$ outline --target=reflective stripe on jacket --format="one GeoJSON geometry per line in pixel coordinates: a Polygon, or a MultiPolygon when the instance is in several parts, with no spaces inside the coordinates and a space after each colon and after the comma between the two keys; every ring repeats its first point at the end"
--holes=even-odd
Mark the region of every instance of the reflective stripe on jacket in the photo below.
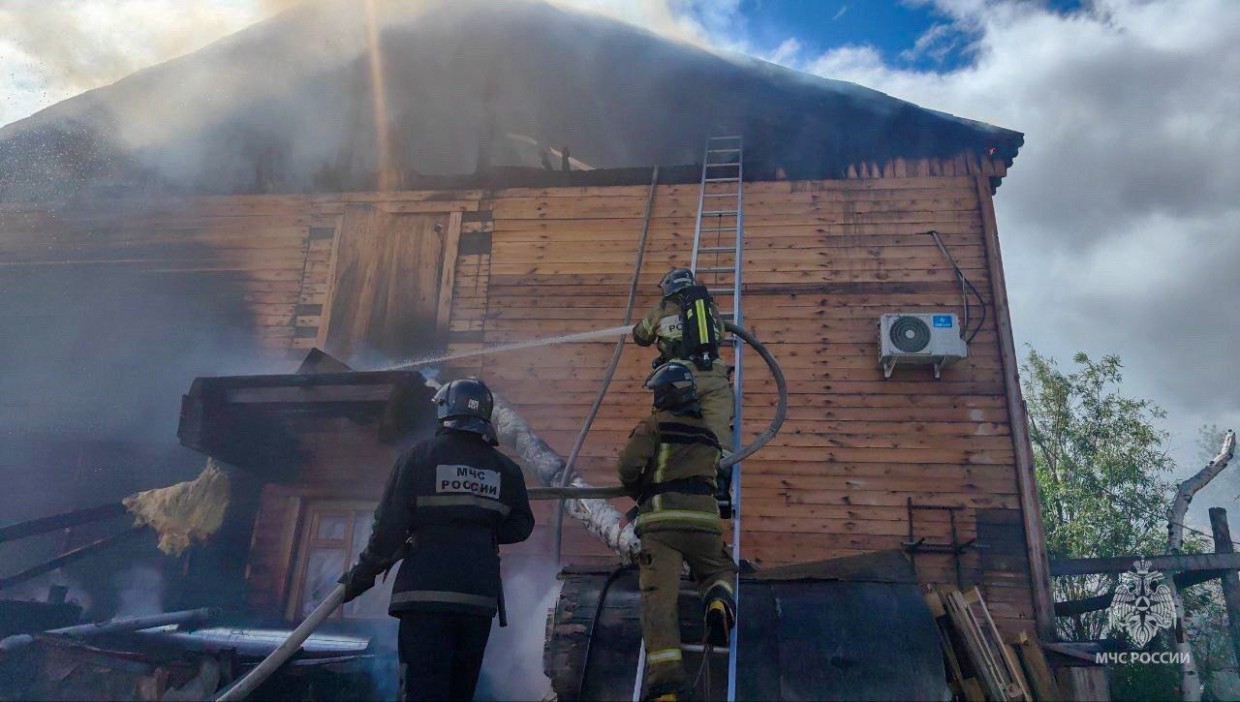
{"type": "Polygon", "coordinates": [[[496,611],[500,588],[498,545],[523,541],[531,534],[534,523],[521,468],[474,433],[444,429],[438,436],[414,446],[397,460],[376,513],[370,541],[361,558],[365,562],[386,562],[407,540],[410,545],[395,579],[389,610],[392,614],[411,610],[467,613],[492,616],[496,611]]]}
{"type": "Polygon", "coordinates": [[[651,531],[680,529],[719,533],[721,528],[714,494],[717,464],[720,457],[718,441],[697,412],[678,414],[662,409],[641,420],[630,435],[628,443],[620,454],[618,469],[621,482],[639,503],[636,530],[639,535],[651,531]]]}

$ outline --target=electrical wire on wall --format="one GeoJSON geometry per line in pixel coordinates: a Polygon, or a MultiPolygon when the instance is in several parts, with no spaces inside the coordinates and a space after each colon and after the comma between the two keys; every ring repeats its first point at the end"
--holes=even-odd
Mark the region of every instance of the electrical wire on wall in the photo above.
{"type": "Polygon", "coordinates": [[[940,233],[935,230],[930,230],[926,233],[933,238],[936,244],[954,270],[961,285],[962,305],[964,309],[964,319],[962,327],[962,334],[967,344],[972,342],[985,323],[987,316],[987,305],[980,293],[965,275],[941,240],[940,233]],[[981,316],[972,332],[968,331],[970,324],[970,308],[968,296],[970,292],[975,296],[981,309],[981,316]]]}

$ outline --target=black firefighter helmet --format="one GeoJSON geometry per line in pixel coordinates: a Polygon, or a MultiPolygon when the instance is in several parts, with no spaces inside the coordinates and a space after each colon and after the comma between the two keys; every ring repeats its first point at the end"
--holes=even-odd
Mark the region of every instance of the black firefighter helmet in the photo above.
{"type": "Polygon", "coordinates": [[[655,409],[670,410],[695,405],[698,401],[695,379],[689,367],[678,361],[670,361],[656,368],[646,381],[645,387],[653,392],[653,405],[655,409]]]}
{"type": "Polygon", "coordinates": [[[692,271],[687,268],[674,268],[661,279],[659,284],[664,298],[670,297],[691,286],[696,285],[696,280],[692,271]]]}
{"type": "Polygon", "coordinates": [[[441,386],[433,399],[440,424],[445,428],[471,432],[481,435],[492,445],[498,445],[497,436],[491,421],[494,402],[492,393],[484,383],[477,378],[470,377],[451,381],[441,386]]]}

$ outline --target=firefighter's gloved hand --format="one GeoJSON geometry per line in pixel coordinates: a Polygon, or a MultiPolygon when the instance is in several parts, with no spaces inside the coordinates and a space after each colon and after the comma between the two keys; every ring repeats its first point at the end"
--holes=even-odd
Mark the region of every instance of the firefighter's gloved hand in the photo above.
{"type": "Polygon", "coordinates": [[[371,565],[365,562],[359,562],[337,581],[345,585],[345,594],[343,602],[347,603],[360,596],[373,587],[378,574],[371,565]]]}

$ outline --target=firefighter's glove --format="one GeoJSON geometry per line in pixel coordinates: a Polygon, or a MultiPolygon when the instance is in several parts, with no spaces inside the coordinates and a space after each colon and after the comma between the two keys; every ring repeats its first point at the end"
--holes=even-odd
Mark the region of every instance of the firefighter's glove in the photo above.
{"type": "Polygon", "coordinates": [[[345,594],[343,602],[347,603],[360,596],[373,587],[378,573],[371,564],[361,561],[342,576],[338,582],[345,584],[345,594]]]}

